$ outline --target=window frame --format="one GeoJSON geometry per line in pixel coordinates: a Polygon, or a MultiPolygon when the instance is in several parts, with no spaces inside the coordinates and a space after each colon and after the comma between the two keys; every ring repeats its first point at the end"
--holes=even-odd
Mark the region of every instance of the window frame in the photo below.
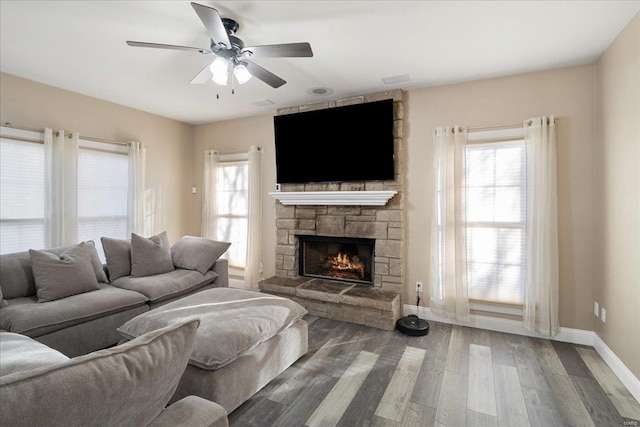
{"type": "MultiPolygon", "coordinates": [[[[490,146],[493,144],[502,144],[510,142],[525,144],[525,135],[524,128],[520,127],[515,127],[511,128],[473,131],[468,131],[466,147],[473,146],[483,145],[490,146]]],[[[488,300],[473,298],[469,297],[469,308],[473,310],[510,315],[519,316],[523,316],[523,306],[524,302],[518,303],[488,300]]],[[[525,208],[523,217],[520,222],[499,222],[473,221],[473,226],[497,229],[509,228],[522,230],[526,240],[526,225],[527,221],[525,208]]],[[[525,195],[524,198],[526,204],[527,179],[526,144],[523,148],[525,158],[522,172],[524,176],[523,185],[519,186],[525,195]]],[[[525,262],[520,267],[524,275],[526,268],[526,251],[523,257],[525,262]]],[[[465,228],[468,234],[469,227],[467,219],[467,211],[465,211],[465,228]]],[[[468,275],[470,259],[467,254],[467,273],[468,275]]],[[[471,288],[469,275],[466,282],[469,289],[471,288]]],[[[469,240],[467,237],[467,253],[469,249],[469,240]]],[[[468,183],[464,191],[466,192],[469,188],[468,183]]],[[[524,282],[522,291],[524,297],[524,282]]],[[[469,209],[467,205],[464,209],[469,209]]]]}
{"type": "MultiPolygon", "coordinates": [[[[244,153],[237,153],[223,154],[219,155],[218,164],[218,168],[216,180],[216,193],[219,193],[221,180],[219,175],[222,168],[226,166],[232,166],[235,164],[244,164],[248,167],[249,157],[248,153],[242,152],[244,153]]],[[[246,266],[235,265],[229,262],[229,275],[235,277],[242,279],[244,277],[246,266]]],[[[248,227],[249,217],[249,212],[245,215],[226,214],[222,215],[220,213],[220,203],[217,203],[218,210],[216,213],[217,223],[221,218],[242,219],[244,218],[248,227]]],[[[222,258],[227,258],[226,254],[223,254],[222,258]]],[[[248,196],[249,189],[247,186],[247,198],[248,196]]],[[[245,234],[245,240],[249,237],[245,234]]],[[[247,181],[248,179],[248,168],[247,170],[247,181]]]]}
{"type": "MultiPolygon", "coordinates": [[[[0,139],[14,142],[18,142],[28,144],[39,144],[42,148],[44,156],[44,131],[12,128],[7,126],[0,126],[0,139]]],[[[42,225],[43,231],[42,239],[43,243],[43,248],[47,245],[46,216],[45,200],[44,197],[42,201],[43,207],[43,217],[37,217],[11,218],[4,219],[0,217],[0,224],[3,223],[7,224],[11,223],[16,224],[37,224],[42,225]]],[[[43,172],[42,180],[46,190],[46,178],[43,172]]],[[[43,158],[44,163],[43,167],[46,169],[46,157],[43,158]]]]}
{"type": "MultiPolygon", "coordinates": [[[[80,185],[79,181],[80,157],[82,151],[88,151],[99,152],[123,156],[127,158],[128,163],[129,151],[128,145],[113,143],[96,141],[88,139],[84,139],[80,135],[78,142],[78,191],[80,185]]],[[[124,220],[126,228],[129,218],[129,208],[128,204],[130,199],[128,192],[131,189],[127,188],[127,202],[126,211],[124,215],[115,216],[111,215],[107,216],[92,217],[82,217],[80,214],[80,201],[79,192],[76,194],[78,210],[77,217],[77,225],[78,233],[80,233],[80,227],[82,223],[94,222],[103,219],[107,220],[116,219],[120,221],[124,220]]],[[[97,237],[94,241],[100,255],[102,254],[101,243],[97,237]]],[[[115,238],[127,238],[127,234],[125,231],[125,236],[104,236],[115,238]]],[[[129,169],[128,164],[126,168],[129,169]]]]}

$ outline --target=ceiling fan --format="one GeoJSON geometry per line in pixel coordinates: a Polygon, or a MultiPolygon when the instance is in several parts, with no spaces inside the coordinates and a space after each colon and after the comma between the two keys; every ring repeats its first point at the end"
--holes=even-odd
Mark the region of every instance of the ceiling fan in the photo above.
{"type": "Polygon", "coordinates": [[[244,42],[234,35],[239,28],[238,22],[229,18],[221,18],[217,10],[213,8],[192,2],[191,5],[206,28],[210,36],[210,48],[203,48],[134,41],[126,41],[128,46],[191,51],[207,55],[212,53],[217,57],[190,81],[193,83],[204,83],[209,77],[210,70],[214,82],[221,85],[227,85],[229,78],[229,67],[231,67],[234,75],[239,84],[243,84],[253,76],[274,88],[284,85],[287,81],[251,61],[250,58],[312,57],[313,53],[310,44],[306,42],[245,47],[244,42]]]}

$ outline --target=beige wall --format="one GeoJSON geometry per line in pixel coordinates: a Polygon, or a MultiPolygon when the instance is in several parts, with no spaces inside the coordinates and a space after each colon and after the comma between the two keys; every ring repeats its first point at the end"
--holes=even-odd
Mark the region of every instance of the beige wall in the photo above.
{"type": "Polygon", "coordinates": [[[606,324],[597,319],[594,330],[635,375],[640,379],[640,52],[640,14],[638,14],[605,52],[596,65],[596,115],[597,135],[596,139],[597,197],[596,201],[598,240],[596,247],[596,277],[594,298],[607,310],[606,324]]]}
{"type": "Polygon", "coordinates": [[[9,122],[17,126],[60,129],[79,132],[85,136],[114,140],[138,140],[148,146],[146,182],[147,192],[156,197],[156,231],[167,230],[171,242],[181,237],[190,226],[188,222],[191,204],[190,188],[193,180],[191,166],[193,162],[193,126],[133,109],[2,73],[0,77],[0,119],[2,123],[9,122]]]}
{"type": "MultiPolygon", "coordinates": [[[[450,124],[464,124],[471,127],[521,122],[533,116],[555,114],[558,118],[559,210],[561,268],[560,317],[561,326],[591,330],[594,325],[592,306],[594,283],[593,255],[594,197],[594,140],[593,136],[594,98],[594,66],[584,66],[546,72],[410,91],[406,103],[408,141],[407,228],[408,254],[404,301],[411,305],[415,300],[414,284],[417,279],[428,285],[429,229],[431,210],[429,186],[431,182],[431,132],[435,126],[450,124]]],[[[273,276],[275,269],[274,253],[275,245],[275,201],[265,194],[275,187],[275,164],[272,117],[270,115],[196,126],[194,155],[197,186],[201,187],[203,155],[204,150],[214,148],[222,152],[245,150],[254,143],[264,147],[264,179],[262,253],[265,277],[273,276]]],[[[195,228],[189,231],[196,234],[200,218],[201,196],[195,196],[191,223],[195,228]]]]}
{"type": "Polygon", "coordinates": [[[196,235],[200,234],[204,153],[205,150],[214,149],[223,154],[227,153],[246,152],[252,144],[263,147],[263,207],[261,245],[262,262],[264,267],[263,278],[275,276],[276,219],[275,200],[266,193],[274,190],[276,177],[275,166],[275,157],[273,115],[264,115],[243,119],[232,120],[197,126],[195,130],[195,138],[193,164],[193,169],[195,173],[195,182],[198,188],[198,193],[193,199],[190,231],[196,235]]]}
{"type": "Polygon", "coordinates": [[[557,125],[558,157],[558,188],[560,272],[560,325],[566,327],[593,330],[594,319],[591,313],[594,283],[593,255],[594,197],[594,148],[593,127],[594,105],[594,66],[583,66],[411,91],[408,97],[408,277],[407,291],[410,303],[415,300],[414,286],[409,285],[419,280],[429,284],[429,227],[431,216],[432,131],[438,125],[463,125],[474,127],[519,123],[531,117],[554,114],[559,120],[557,125]]]}

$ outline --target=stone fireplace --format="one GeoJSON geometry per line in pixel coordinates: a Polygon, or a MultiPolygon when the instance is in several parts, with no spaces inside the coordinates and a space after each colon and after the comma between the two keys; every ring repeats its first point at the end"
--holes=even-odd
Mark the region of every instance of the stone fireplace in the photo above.
{"type": "MultiPolygon", "coordinates": [[[[405,205],[404,198],[406,161],[405,156],[403,91],[394,91],[355,97],[334,101],[289,108],[279,110],[277,114],[287,114],[389,99],[394,99],[394,129],[395,179],[390,181],[335,183],[291,184],[281,185],[281,192],[355,192],[368,193],[388,191],[397,193],[383,205],[372,205],[353,203],[284,204],[276,201],[276,276],[262,281],[260,286],[263,291],[290,297],[304,305],[311,314],[391,329],[400,315],[401,301],[405,278],[405,240],[404,235],[405,205]],[[300,254],[300,245],[310,237],[324,239],[345,238],[360,242],[369,241],[373,246],[372,263],[363,280],[337,277],[340,273],[319,274],[315,271],[306,270],[304,254],[300,254]]],[[[339,247],[325,248],[329,252],[336,252],[339,247]]],[[[351,274],[360,267],[349,266],[351,274]]],[[[329,261],[325,258],[320,264],[327,266],[329,261]]],[[[364,256],[357,254],[358,261],[364,256]]]]}

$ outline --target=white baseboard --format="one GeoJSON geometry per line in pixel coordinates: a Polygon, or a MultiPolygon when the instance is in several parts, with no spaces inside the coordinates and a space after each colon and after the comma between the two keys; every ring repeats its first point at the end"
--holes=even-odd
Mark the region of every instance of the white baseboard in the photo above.
{"type": "MultiPolygon", "coordinates": [[[[592,346],[636,399],[640,403],[640,381],[602,340],[594,331],[560,327],[559,334],[549,339],[580,345],[592,346]]],[[[439,322],[520,335],[548,339],[548,337],[526,330],[521,321],[471,314],[469,323],[462,323],[447,317],[442,317],[432,312],[429,307],[418,307],[404,304],[403,309],[404,315],[415,314],[424,319],[439,322]]]]}
{"type": "Polygon", "coordinates": [[[617,356],[594,331],[594,342],[593,347],[634,397],[640,403],[640,381],[617,356]]]}

